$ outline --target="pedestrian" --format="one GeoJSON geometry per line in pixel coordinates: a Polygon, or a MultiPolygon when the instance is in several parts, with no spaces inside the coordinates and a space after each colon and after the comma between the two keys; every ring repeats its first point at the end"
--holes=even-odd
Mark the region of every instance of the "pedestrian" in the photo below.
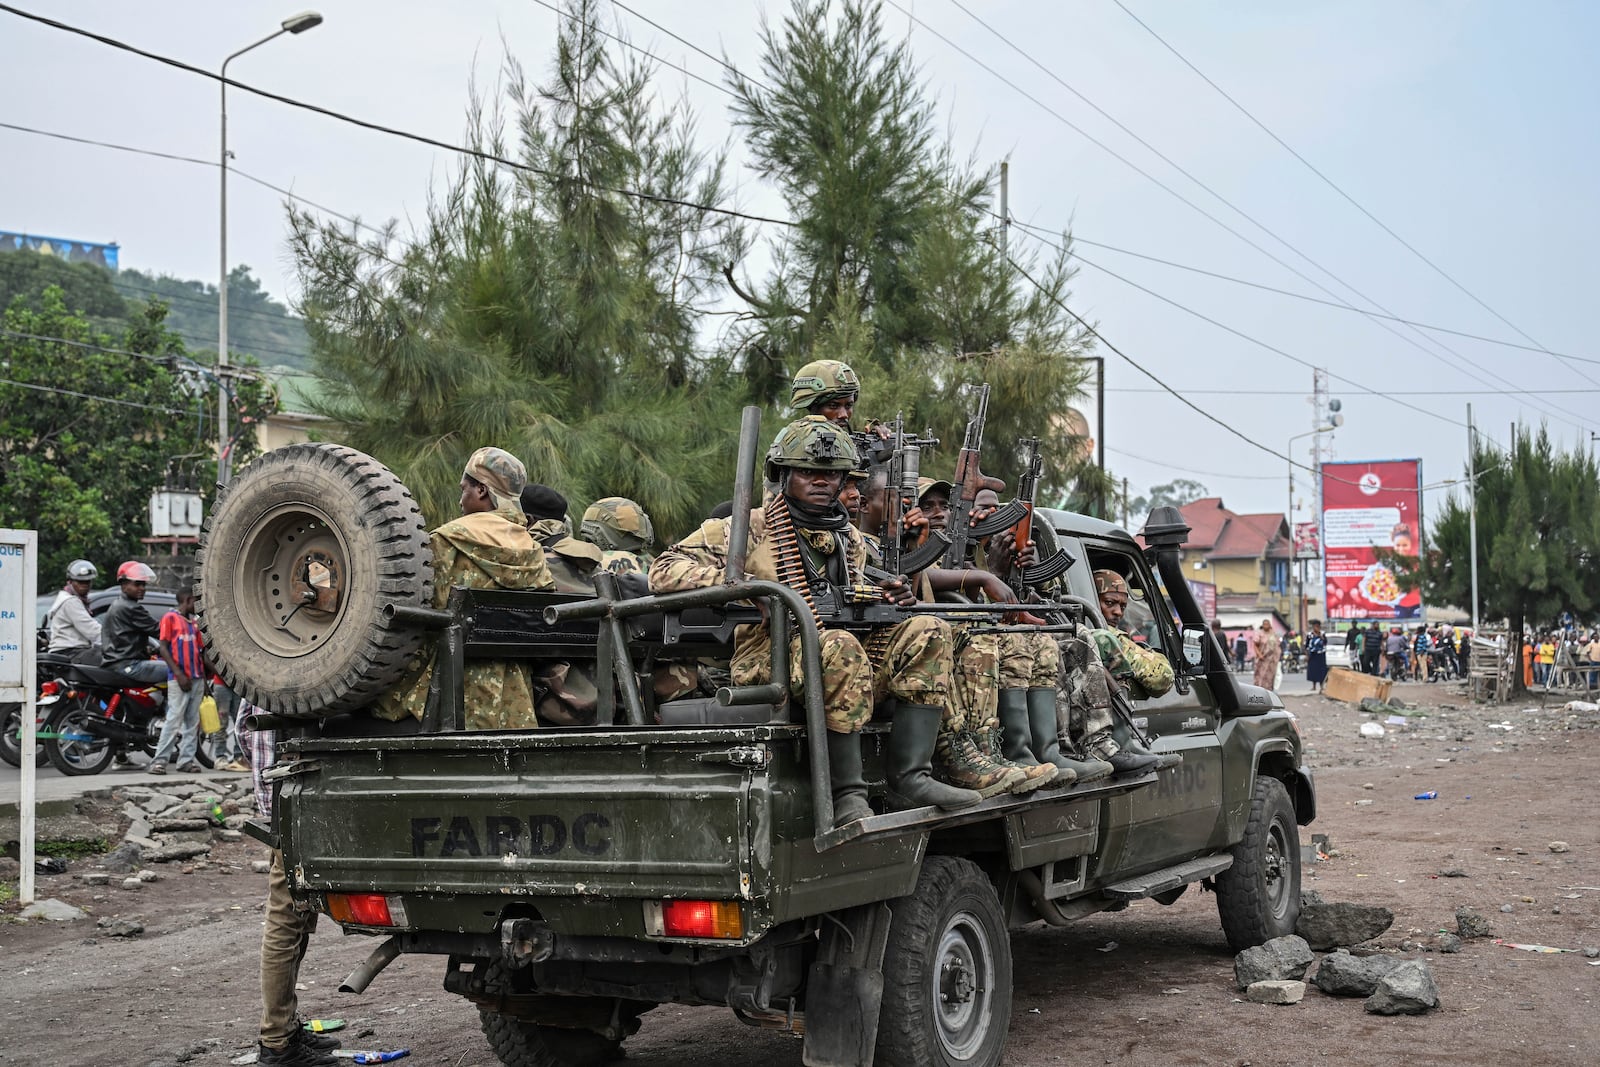
{"type": "Polygon", "coordinates": [[[165,644],[159,647],[160,660],[151,660],[148,651],[148,641],[160,635],[160,625],[143,604],[148,585],[157,576],[149,566],[135,561],[127,561],[118,568],[117,577],[121,594],[109,607],[102,621],[103,667],[127,677],[131,683],[151,687],[167,682],[172,673],[173,665],[165,644]]]}
{"type": "Polygon", "coordinates": [[[1234,639],[1233,648],[1235,663],[1235,671],[1242,672],[1245,667],[1249,644],[1245,631],[1241,631],[1234,639]]]}
{"type": "Polygon", "coordinates": [[[1211,632],[1219,651],[1226,661],[1228,654],[1229,642],[1219,619],[1213,619],[1211,623],[1211,632]]]}
{"type": "Polygon", "coordinates": [[[1309,622],[1310,632],[1307,636],[1305,644],[1306,657],[1306,680],[1312,684],[1313,692],[1320,692],[1328,673],[1327,656],[1327,640],[1322,631],[1321,620],[1314,619],[1309,622]]]}
{"type": "Polygon", "coordinates": [[[164,725],[148,772],[152,774],[165,774],[175,753],[178,771],[190,773],[202,770],[195,758],[199,737],[199,703],[205,692],[206,673],[201,650],[201,638],[192,619],[195,597],[192,585],[186,583],[177,592],[177,606],[163,615],[159,627],[159,638],[164,658],[171,664],[164,725]]]}
{"type": "Polygon", "coordinates": [[[1373,623],[1362,630],[1361,651],[1361,668],[1365,673],[1375,676],[1379,674],[1384,640],[1383,633],[1377,624],[1373,623]]]}
{"type": "Polygon", "coordinates": [[[1583,659],[1587,665],[1593,668],[1586,672],[1586,688],[1593,691],[1600,682],[1600,629],[1591,630],[1582,652],[1583,659]]]}
{"type": "Polygon", "coordinates": [[[1255,685],[1268,689],[1274,689],[1276,684],[1276,676],[1280,660],[1280,647],[1278,639],[1274,634],[1270,619],[1263,619],[1258,629],[1252,633],[1251,644],[1255,659],[1253,680],[1255,685]]]}
{"type": "MultiPolygon", "coordinates": [[[[298,1016],[297,986],[299,970],[318,920],[316,911],[297,907],[288,887],[281,849],[272,848],[262,932],[259,978],[262,1000],[262,1012],[258,1034],[257,1063],[269,1067],[334,1067],[338,1062],[332,1051],[340,1047],[338,1039],[306,1030],[298,1016]]],[[[241,698],[236,726],[250,759],[257,812],[269,826],[272,821],[272,790],[264,775],[275,761],[275,731],[248,729],[246,722],[255,709],[241,698]]]]}
{"type": "Polygon", "coordinates": [[[1556,645],[1553,634],[1546,634],[1540,642],[1537,648],[1537,654],[1535,676],[1535,683],[1548,687],[1553,683],[1556,645]]]}

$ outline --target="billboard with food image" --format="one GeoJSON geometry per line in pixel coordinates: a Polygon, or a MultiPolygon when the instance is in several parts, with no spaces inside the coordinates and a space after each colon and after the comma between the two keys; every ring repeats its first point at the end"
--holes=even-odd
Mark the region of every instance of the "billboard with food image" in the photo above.
{"type": "Polygon", "coordinates": [[[1403,591],[1392,566],[1378,557],[1381,549],[1393,555],[1418,557],[1421,549],[1421,463],[1419,459],[1325,463],[1321,468],[1323,509],[1321,518],[1327,617],[1331,619],[1419,619],[1423,615],[1420,591],[1403,591]]]}

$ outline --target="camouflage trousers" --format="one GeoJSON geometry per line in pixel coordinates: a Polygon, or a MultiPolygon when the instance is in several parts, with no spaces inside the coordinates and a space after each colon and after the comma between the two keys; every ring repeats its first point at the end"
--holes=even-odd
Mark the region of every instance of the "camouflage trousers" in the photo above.
{"type": "Polygon", "coordinates": [[[1110,735],[1114,720],[1110,688],[1113,683],[1101,660],[1099,650],[1089,631],[1058,637],[1060,669],[1055,687],[1059,730],[1063,744],[1084,755],[1104,759],[1115,753],[1119,747],[1110,735]]]}
{"type": "MultiPolygon", "coordinates": [[[[530,666],[524,662],[484,660],[467,662],[464,667],[462,692],[466,730],[536,729],[530,666]]],[[[400,686],[382,698],[370,710],[374,716],[393,721],[401,720],[408,715],[419,720],[423,718],[434,665],[430,661],[400,686]]]]}
{"type": "Polygon", "coordinates": [[[1053,634],[1016,632],[992,635],[999,645],[999,685],[1001,689],[1020,688],[1056,688],[1060,669],[1060,652],[1053,634]]]}
{"type": "MultiPolygon", "coordinates": [[[[864,641],[844,630],[828,629],[821,630],[821,665],[824,682],[823,697],[827,729],[841,733],[856,733],[871,719],[875,702],[890,696],[908,703],[950,708],[953,636],[947,622],[920,615],[869,634],[864,641]]],[[[770,631],[761,626],[737,647],[729,668],[734,685],[762,684],[770,680],[772,651],[770,631]]],[[[799,637],[790,640],[789,655],[792,695],[801,696],[803,688],[799,637]]]]}
{"type": "Polygon", "coordinates": [[[955,647],[952,696],[941,733],[947,733],[964,728],[983,731],[998,722],[998,695],[1001,674],[1002,638],[1010,637],[955,625],[955,647]]]}

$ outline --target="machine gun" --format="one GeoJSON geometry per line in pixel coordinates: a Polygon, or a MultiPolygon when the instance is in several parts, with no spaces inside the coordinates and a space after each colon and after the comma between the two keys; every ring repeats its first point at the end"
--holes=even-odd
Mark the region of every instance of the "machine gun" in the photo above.
{"type": "Polygon", "coordinates": [[[920,437],[904,433],[903,415],[897,415],[887,442],[892,448],[889,464],[887,491],[889,495],[882,537],[882,570],[892,576],[915,574],[936,562],[949,549],[950,539],[943,531],[928,531],[928,537],[922,544],[908,551],[902,548],[905,514],[917,501],[921,449],[939,444],[927,428],[920,437]]]}
{"type": "Polygon", "coordinates": [[[1076,560],[1064,549],[1059,549],[1050,556],[1029,565],[1021,564],[1022,548],[1032,537],[1032,521],[1038,484],[1042,475],[1042,460],[1039,437],[1023,438],[1018,444],[1026,454],[1024,471],[1019,480],[1018,494],[1015,503],[1020,504],[1025,513],[1014,527],[1016,550],[1006,580],[1020,600],[1025,598],[1029,588],[1038,586],[1061,577],[1076,560]]]}
{"type": "Polygon", "coordinates": [[[1005,489],[1005,481],[982,474],[980,467],[982,439],[991,387],[986,383],[981,386],[976,410],[968,419],[954,478],[955,493],[948,525],[950,546],[944,552],[943,563],[946,568],[958,568],[964,563],[969,543],[976,538],[986,537],[1017,524],[1024,516],[1024,509],[1017,501],[1010,502],[979,523],[971,523],[970,517],[978,492],[986,488],[999,494],[1005,489]]]}

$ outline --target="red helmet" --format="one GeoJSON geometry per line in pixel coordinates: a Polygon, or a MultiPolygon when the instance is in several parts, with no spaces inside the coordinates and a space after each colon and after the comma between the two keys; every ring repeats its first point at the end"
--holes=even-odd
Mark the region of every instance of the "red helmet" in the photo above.
{"type": "Polygon", "coordinates": [[[155,580],[157,575],[150,567],[140,562],[130,560],[119,566],[116,579],[120,582],[127,581],[148,583],[155,580]]]}

